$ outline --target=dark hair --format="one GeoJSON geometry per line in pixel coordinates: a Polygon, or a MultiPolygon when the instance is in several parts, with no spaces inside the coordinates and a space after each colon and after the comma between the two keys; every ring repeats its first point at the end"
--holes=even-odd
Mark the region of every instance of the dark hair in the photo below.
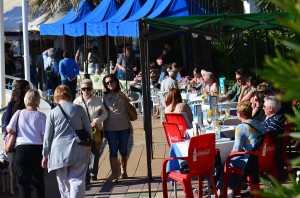
{"type": "Polygon", "coordinates": [[[255,91],[254,97],[255,95],[260,105],[263,105],[264,101],[264,93],[259,91],[257,91],[256,93],[255,91]]]}
{"type": "Polygon", "coordinates": [[[235,73],[236,74],[244,77],[249,76],[249,72],[246,70],[242,68],[238,69],[235,73]]]}
{"type": "Polygon", "coordinates": [[[26,93],[28,89],[25,88],[28,86],[29,86],[29,82],[25,80],[17,80],[13,92],[12,90],[11,100],[9,101],[13,102],[13,113],[20,109],[24,109],[25,108],[24,99],[26,93]]]}
{"type": "Polygon", "coordinates": [[[196,68],[195,67],[193,71],[198,74],[201,74],[201,68],[197,67],[196,68]]]}
{"type": "Polygon", "coordinates": [[[171,105],[172,103],[171,112],[173,112],[175,110],[176,106],[178,103],[182,103],[182,99],[179,89],[175,88],[171,88],[173,89],[170,89],[167,96],[166,103],[167,105],[171,105]]]}
{"type": "Polygon", "coordinates": [[[107,94],[111,92],[108,88],[106,83],[105,80],[105,79],[109,77],[114,81],[116,82],[116,91],[120,91],[121,89],[119,79],[113,74],[109,74],[105,76],[102,81],[104,88],[105,86],[105,90],[104,94],[107,94]]]}
{"type": "Polygon", "coordinates": [[[70,56],[71,56],[69,51],[65,50],[63,52],[63,57],[66,58],[70,58],[70,56]]]}
{"type": "Polygon", "coordinates": [[[258,78],[257,80],[256,76],[249,76],[247,80],[247,82],[250,82],[251,86],[256,88],[258,85],[258,78]]]}

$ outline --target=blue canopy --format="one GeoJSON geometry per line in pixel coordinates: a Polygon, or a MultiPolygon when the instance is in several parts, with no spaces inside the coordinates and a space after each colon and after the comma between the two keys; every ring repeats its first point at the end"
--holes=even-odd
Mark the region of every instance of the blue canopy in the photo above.
{"type": "Polygon", "coordinates": [[[86,25],[87,35],[94,36],[100,36],[107,35],[108,32],[107,27],[107,22],[116,21],[122,21],[130,17],[136,13],[142,6],[144,4],[145,0],[126,0],[123,4],[119,9],[115,15],[108,19],[102,22],[96,22],[92,21],[86,22],[86,25]]]}
{"type": "Polygon", "coordinates": [[[66,24],[65,27],[65,33],[66,35],[75,36],[81,36],[85,34],[86,34],[86,29],[85,25],[87,22],[94,23],[99,23],[108,19],[115,15],[120,5],[116,0],[103,0],[90,14],[81,20],[75,23],[66,24]]]}
{"type": "Polygon", "coordinates": [[[113,36],[134,36],[139,37],[139,25],[138,20],[145,17],[150,18],[166,17],[185,16],[189,16],[195,14],[200,14],[200,9],[198,4],[194,5],[193,1],[187,0],[148,0],[142,8],[136,14],[124,21],[108,21],[108,35],[113,36]],[[195,7],[195,12],[191,9],[195,7]]]}
{"type": "Polygon", "coordinates": [[[65,29],[64,27],[66,24],[75,23],[86,17],[95,7],[92,3],[87,0],[84,0],[80,2],[79,7],[77,13],[73,7],[61,20],[51,24],[41,24],[40,27],[40,35],[56,35],[58,36],[65,35],[65,29]]]}

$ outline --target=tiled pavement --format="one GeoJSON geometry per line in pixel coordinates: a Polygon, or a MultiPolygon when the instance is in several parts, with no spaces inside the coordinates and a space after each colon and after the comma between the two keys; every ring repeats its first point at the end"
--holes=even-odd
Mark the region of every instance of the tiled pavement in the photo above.
{"type": "MultiPolygon", "coordinates": [[[[143,118],[140,114],[138,120],[133,122],[134,131],[133,134],[130,138],[130,147],[128,165],[128,171],[129,179],[124,180],[120,179],[116,185],[110,181],[111,175],[109,160],[109,154],[108,147],[106,143],[104,145],[99,163],[98,181],[92,182],[86,189],[86,193],[85,197],[92,197],[96,198],[103,197],[122,198],[149,197],[147,173],[147,161],[146,150],[145,135],[143,127],[143,118]]],[[[168,156],[169,149],[165,139],[165,137],[163,129],[159,119],[156,119],[153,123],[153,152],[154,150],[153,158],[151,162],[152,168],[151,197],[162,197],[161,182],[161,164],[164,158],[168,156]]],[[[45,173],[46,197],[53,198],[60,198],[54,173],[45,173]]],[[[0,194],[0,198],[7,198],[18,197],[18,189],[15,189],[15,196],[10,196],[8,191],[4,193],[0,194]]],[[[181,191],[178,192],[178,197],[184,197],[181,191]]],[[[2,148],[2,141],[0,142],[0,148],[2,148]]],[[[2,139],[2,135],[0,133],[0,139],[2,139]]]]}

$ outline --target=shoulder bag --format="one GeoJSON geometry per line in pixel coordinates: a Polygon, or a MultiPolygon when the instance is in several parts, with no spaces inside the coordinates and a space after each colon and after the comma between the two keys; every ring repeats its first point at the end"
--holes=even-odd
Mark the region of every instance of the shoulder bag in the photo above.
{"type": "Polygon", "coordinates": [[[83,146],[92,146],[94,143],[89,132],[85,131],[84,129],[78,130],[74,130],[71,124],[69,119],[68,119],[66,114],[64,110],[63,109],[59,103],[58,105],[62,112],[69,124],[72,130],[72,132],[75,138],[76,143],[83,146]]]}
{"type": "MultiPolygon", "coordinates": [[[[94,140],[94,144],[96,148],[96,149],[100,150],[102,143],[103,135],[103,131],[101,131],[98,127],[96,123],[95,127],[92,127],[92,139],[94,140]]],[[[90,124],[92,121],[88,108],[82,96],[82,100],[85,106],[89,120],[90,120],[90,124]]]]}
{"type": "Polygon", "coordinates": [[[130,120],[130,121],[134,121],[137,120],[137,115],[136,108],[131,104],[129,102],[128,98],[126,98],[126,96],[122,94],[120,94],[125,102],[126,108],[127,114],[128,112],[128,116],[130,120]]]}
{"type": "Polygon", "coordinates": [[[16,137],[17,139],[18,131],[18,123],[21,110],[20,110],[18,114],[16,125],[16,132],[13,134],[9,134],[9,135],[5,141],[5,151],[8,153],[13,153],[15,149],[16,137]]]}

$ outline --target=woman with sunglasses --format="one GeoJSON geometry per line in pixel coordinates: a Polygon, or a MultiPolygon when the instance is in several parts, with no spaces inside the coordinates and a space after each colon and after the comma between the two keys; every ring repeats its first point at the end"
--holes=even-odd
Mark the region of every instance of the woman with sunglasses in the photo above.
{"type": "Polygon", "coordinates": [[[84,79],[80,84],[82,95],[75,99],[73,103],[77,104],[83,107],[87,113],[90,120],[90,126],[91,124],[93,134],[92,137],[95,143],[91,148],[91,159],[86,175],[86,185],[90,184],[90,180],[95,181],[97,180],[97,177],[99,165],[98,166],[100,155],[100,148],[101,150],[103,136],[102,131],[102,122],[106,119],[108,115],[107,111],[102,102],[101,98],[92,95],[93,91],[93,82],[89,79],[84,79]]]}
{"type": "Polygon", "coordinates": [[[115,75],[109,74],[103,78],[103,84],[106,90],[104,94],[103,100],[108,112],[108,118],[104,122],[103,128],[108,142],[110,153],[110,163],[112,171],[113,178],[113,182],[118,182],[118,151],[120,154],[121,175],[122,179],[128,178],[126,169],[127,163],[127,148],[130,131],[132,131],[132,126],[127,113],[125,106],[128,99],[121,91],[119,80],[115,75]]]}

